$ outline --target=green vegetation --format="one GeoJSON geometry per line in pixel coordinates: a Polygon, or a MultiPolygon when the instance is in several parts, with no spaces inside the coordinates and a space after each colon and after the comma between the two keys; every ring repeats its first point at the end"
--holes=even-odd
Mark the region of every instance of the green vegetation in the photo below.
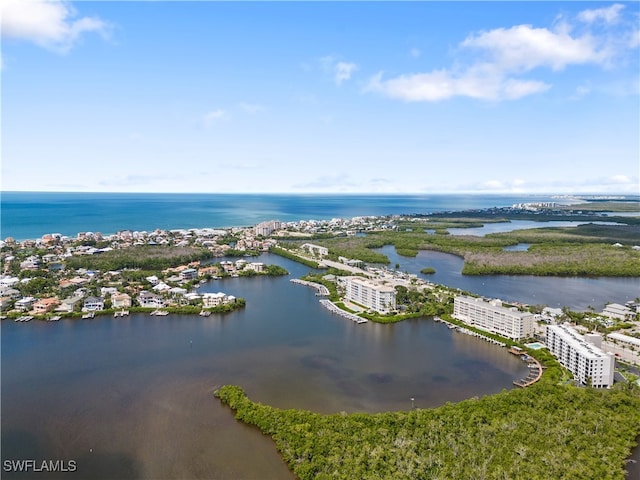
{"type": "Polygon", "coordinates": [[[470,236],[434,235],[418,231],[388,231],[371,233],[365,237],[336,238],[317,242],[329,248],[331,255],[359,259],[369,263],[389,263],[389,259],[381,253],[369,250],[392,244],[398,253],[407,256],[416,255],[419,250],[435,250],[460,256],[465,260],[462,273],[469,275],[494,274],[564,276],[640,276],[640,251],[630,248],[640,240],[640,225],[601,225],[587,224],[578,227],[566,228],[542,228],[492,234],[485,237],[470,236]],[[532,246],[526,251],[505,251],[503,247],[529,242],[532,246]],[[621,248],[612,245],[620,242],[621,248]]]}
{"type": "Polygon", "coordinates": [[[608,212],[640,212],[640,203],[636,201],[591,201],[593,202],[568,205],[560,208],[564,210],[578,211],[601,212],[605,211],[608,212]]]}
{"type": "Polygon", "coordinates": [[[435,274],[436,272],[436,270],[432,267],[426,267],[422,269],[419,271],[423,274],[435,274]]]}
{"type": "Polygon", "coordinates": [[[72,269],[84,268],[89,270],[112,271],[128,268],[136,268],[156,271],[196,261],[213,258],[213,254],[205,248],[187,247],[151,246],[145,245],[143,246],[134,246],[124,249],[109,251],[94,255],[73,256],[65,260],[66,267],[72,269]]]}
{"type": "Polygon", "coordinates": [[[288,275],[289,273],[286,269],[277,265],[265,265],[262,272],[257,272],[254,270],[246,268],[239,272],[239,276],[244,276],[248,277],[253,276],[279,276],[288,275]]]}
{"type": "Polygon", "coordinates": [[[297,262],[312,268],[319,268],[318,263],[314,261],[304,258],[300,256],[296,255],[288,250],[278,247],[273,246],[269,248],[269,252],[280,256],[297,262]]]}
{"type": "Polygon", "coordinates": [[[290,468],[301,479],[461,479],[480,478],[504,479],[595,478],[624,479],[624,463],[640,431],[640,393],[629,384],[613,390],[600,390],[559,385],[561,374],[551,361],[541,381],[526,389],[516,389],[437,408],[374,414],[339,414],[323,415],[301,410],[283,410],[249,400],[239,386],[225,386],[214,392],[218,398],[236,412],[236,418],[270,435],[290,468]]]}

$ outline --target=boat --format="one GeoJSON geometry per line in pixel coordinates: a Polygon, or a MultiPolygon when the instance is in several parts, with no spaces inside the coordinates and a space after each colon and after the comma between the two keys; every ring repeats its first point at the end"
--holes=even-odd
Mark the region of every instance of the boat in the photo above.
{"type": "Polygon", "coordinates": [[[95,313],[93,312],[89,312],[82,315],[82,319],[93,319],[95,317],[95,313]]]}
{"type": "Polygon", "coordinates": [[[165,316],[169,314],[169,313],[170,312],[161,310],[157,310],[153,312],[152,311],[151,315],[160,316],[165,316]]]}
{"type": "Polygon", "coordinates": [[[207,317],[211,315],[211,312],[209,311],[204,310],[200,311],[199,315],[203,317],[207,317]]]}
{"type": "Polygon", "coordinates": [[[53,316],[48,319],[48,321],[59,321],[61,318],[61,316],[55,315],[57,316],[53,316]]]}

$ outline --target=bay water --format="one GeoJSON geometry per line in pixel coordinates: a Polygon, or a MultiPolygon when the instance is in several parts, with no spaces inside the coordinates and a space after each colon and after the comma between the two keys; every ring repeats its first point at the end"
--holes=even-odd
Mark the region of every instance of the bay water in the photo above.
{"type": "MultiPolygon", "coordinates": [[[[426,317],[392,325],[354,324],[321,308],[313,291],[288,281],[307,272],[309,268],[267,253],[257,260],[286,267],[291,273],[290,277],[225,279],[202,286],[201,291],[221,291],[247,299],[246,309],[225,315],[153,317],[139,314],[124,318],[98,317],[93,320],[65,320],[53,323],[3,321],[1,326],[2,382],[2,459],[76,460],[77,473],[39,474],[34,478],[274,478],[293,479],[270,440],[255,429],[235,421],[231,412],[213,397],[214,389],[228,382],[242,386],[252,399],[283,408],[303,408],[321,413],[408,410],[414,397],[416,406],[425,408],[500,391],[528,373],[522,362],[497,347],[446,328],[426,317]]],[[[230,195],[188,194],[69,194],[2,192],[1,237],[37,238],[46,233],[73,235],[81,231],[100,231],[107,234],[123,229],[142,230],[250,225],[269,219],[294,220],[441,211],[509,205],[529,201],[550,201],[545,197],[502,196],[230,195]]],[[[496,276],[467,278],[460,274],[462,259],[438,252],[420,252],[416,258],[398,257],[393,247],[383,247],[393,265],[438,283],[505,300],[582,308],[635,298],[640,290],[639,279],[598,279],[496,276]],[[423,276],[418,271],[427,266],[436,267],[436,275],[423,276]]],[[[3,474],[3,478],[31,478],[27,475],[3,474]]]]}

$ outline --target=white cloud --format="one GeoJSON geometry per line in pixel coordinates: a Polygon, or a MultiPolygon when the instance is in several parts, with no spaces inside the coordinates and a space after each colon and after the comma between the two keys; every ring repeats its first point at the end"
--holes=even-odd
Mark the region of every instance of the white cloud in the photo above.
{"type": "Polygon", "coordinates": [[[446,70],[441,70],[423,74],[403,75],[387,80],[382,80],[382,72],[375,75],[365,87],[365,91],[377,91],[389,97],[409,102],[424,101],[436,101],[445,100],[457,96],[486,100],[517,99],[529,95],[544,92],[551,86],[541,81],[508,79],[497,73],[483,72],[479,69],[470,69],[458,75],[446,70]]]}
{"type": "Polygon", "coordinates": [[[357,65],[353,63],[342,62],[338,62],[334,67],[335,76],[334,77],[335,83],[340,86],[342,82],[350,79],[353,72],[357,69],[357,65]]]}
{"type": "Polygon", "coordinates": [[[349,80],[354,72],[358,69],[357,65],[355,63],[340,61],[332,55],[326,56],[318,59],[321,67],[325,74],[332,76],[337,86],[341,85],[345,80],[349,80]]]}
{"type": "MultiPolygon", "coordinates": [[[[522,76],[543,68],[556,72],[575,65],[594,65],[609,68],[630,48],[640,45],[640,35],[637,30],[616,31],[615,35],[610,32],[593,33],[588,29],[578,34],[572,33],[572,25],[560,18],[552,28],[538,28],[531,25],[518,25],[508,28],[499,28],[470,34],[459,45],[461,51],[477,53],[476,59],[467,62],[455,61],[456,68],[441,68],[426,72],[403,74],[384,80],[382,71],[371,77],[363,90],[377,92],[389,97],[409,102],[431,102],[460,97],[497,101],[504,100],[514,100],[548,91],[552,85],[541,80],[522,78],[522,76]]],[[[616,4],[609,8],[584,11],[578,15],[584,19],[601,20],[614,24],[624,6],[616,4]]]]}
{"type": "Polygon", "coordinates": [[[538,67],[548,67],[554,70],[561,70],[570,64],[603,63],[609,59],[612,52],[608,49],[598,45],[595,38],[590,35],[584,35],[580,37],[573,37],[563,29],[556,31],[552,31],[545,28],[535,28],[530,25],[519,25],[507,29],[501,28],[469,36],[461,43],[461,47],[479,48],[489,55],[493,63],[508,72],[526,72],[538,67]]]}
{"type": "Polygon", "coordinates": [[[225,111],[221,109],[217,109],[206,113],[203,117],[203,122],[204,120],[205,125],[208,125],[215,121],[221,119],[226,116],[226,112],[225,111]]]}
{"type": "Polygon", "coordinates": [[[616,23],[619,19],[620,13],[625,6],[621,4],[615,4],[611,6],[597,9],[590,9],[582,11],[578,15],[578,19],[586,23],[593,23],[600,20],[608,24],[616,23]]]}
{"type": "Polygon", "coordinates": [[[37,0],[3,0],[1,9],[2,17],[2,37],[30,41],[37,45],[59,53],[66,53],[71,49],[84,33],[94,32],[106,37],[110,25],[96,17],[84,17],[76,18],[78,14],[69,2],[61,0],[57,1],[37,0]]]}

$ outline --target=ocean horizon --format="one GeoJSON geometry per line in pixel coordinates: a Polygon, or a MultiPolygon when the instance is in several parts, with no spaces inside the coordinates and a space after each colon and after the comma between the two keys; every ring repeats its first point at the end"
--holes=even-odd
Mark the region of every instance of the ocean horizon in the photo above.
{"type": "Polygon", "coordinates": [[[91,192],[44,192],[6,191],[0,193],[1,217],[0,238],[12,237],[16,240],[35,239],[51,233],[73,236],[80,232],[99,232],[103,234],[112,234],[120,230],[149,231],[157,229],[221,228],[250,226],[268,220],[292,221],[406,214],[419,214],[510,206],[516,203],[545,202],[571,203],[570,195],[532,194],[382,194],[340,193],[325,194],[313,193],[113,193],[91,192]]]}

